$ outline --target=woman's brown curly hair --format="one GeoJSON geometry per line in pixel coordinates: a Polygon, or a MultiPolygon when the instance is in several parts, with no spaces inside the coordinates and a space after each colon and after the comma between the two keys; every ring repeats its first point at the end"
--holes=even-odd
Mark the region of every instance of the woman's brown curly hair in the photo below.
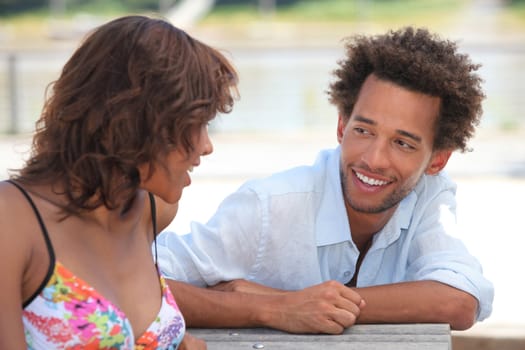
{"type": "Polygon", "coordinates": [[[51,84],[52,92],[45,105],[34,136],[31,156],[25,165],[14,178],[23,183],[40,184],[57,184],[68,200],[67,212],[76,213],[103,205],[113,209],[132,199],[140,183],[138,165],[152,163],[176,147],[188,152],[192,149],[191,130],[211,121],[218,112],[229,113],[237,96],[237,73],[223,55],[216,50],[196,40],[164,20],[142,16],[126,16],[101,25],[89,35],[65,65],[58,80],[51,84]]]}
{"type": "Polygon", "coordinates": [[[367,77],[373,73],[379,78],[396,84],[412,91],[420,92],[441,98],[441,110],[436,122],[435,138],[433,145],[434,149],[467,150],[467,142],[473,135],[482,113],[482,102],[485,96],[481,87],[482,80],[475,72],[481,65],[472,63],[468,56],[457,52],[457,46],[454,42],[443,40],[424,29],[417,29],[407,27],[397,31],[391,31],[383,35],[371,36],[355,36],[346,42],[346,58],[338,62],[340,67],[333,72],[337,80],[331,84],[329,90],[330,102],[337,106],[340,114],[346,118],[350,117],[361,87],[367,77]]]}

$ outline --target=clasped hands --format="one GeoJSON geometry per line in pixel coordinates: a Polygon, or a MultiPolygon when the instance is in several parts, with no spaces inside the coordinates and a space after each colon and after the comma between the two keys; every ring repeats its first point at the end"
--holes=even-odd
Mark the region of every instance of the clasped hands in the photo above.
{"type": "Polygon", "coordinates": [[[353,289],[333,280],[300,290],[294,291],[288,291],[276,289],[240,279],[220,283],[210,288],[217,291],[246,293],[273,296],[277,302],[267,304],[267,312],[263,319],[264,325],[293,333],[316,333],[339,334],[345,329],[355,324],[360,314],[361,310],[366,304],[363,298],[353,289]]]}

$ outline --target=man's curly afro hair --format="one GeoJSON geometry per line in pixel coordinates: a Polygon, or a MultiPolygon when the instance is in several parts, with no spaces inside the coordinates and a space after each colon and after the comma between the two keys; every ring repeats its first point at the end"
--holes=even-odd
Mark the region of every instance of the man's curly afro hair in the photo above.
{"type": "Polygon", "coordinates": [[[343,118],[349,118],[358,97],[359,91],[365,80],[372,73],[382,80],[389,81],[412,91],[419,92],[441,98],[441,108],[436,123],[434,149],[468,150],[467,142],[473,135],[482,114],[482,102],[485,96],[481,87],[482,80],[476,72],[480,65],[472,63],[468,55],[458,53],[456,43],[442,39],[425,29],[417,29],[408,26],[397,31],[390,31],[384,35],[368,36],[359,35],[346,39],[346,58],[338,62],[340,67],[334,71],[335,81],[331,84],[328,93],[331,101],[338,109],[343,118]]]}

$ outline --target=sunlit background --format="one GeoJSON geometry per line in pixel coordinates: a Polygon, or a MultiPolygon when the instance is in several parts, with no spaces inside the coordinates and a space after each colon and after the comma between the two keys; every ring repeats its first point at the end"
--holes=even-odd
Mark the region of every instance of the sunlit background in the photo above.
{"type": "Polygon", "coordinates": [[[312,163],[319,149],[335,146],[336,110],[328,103],[326,93],[332,71],[343,54],[342,38],[355,33],[379,33],[407,25],[423,26],[458,43],[461,50],[471,55],[473,61],[480,63],[486,96],[483,120],[471,145],[474,152],[454,155],[447,169],[458,183],[458,220],[464,229],[461,238],[482,263],[486,274],[496,285],[493,317],[472,328],[471,332],[515,329],[525,336],[524,267],[525,227],[521,219],[525,206],[525,0],[403,0],[215,0],[0,0],[0,164],[5,178],[9,168],[20,166],[27,151],[35,121],[41,111],[46,85],[57,77],[62,66],[85,34],[97,25],[120,15],[159,13],[197,38],[219,49],[229,57],[240,73],[240,98],[231,114],[218,117],[210,127],[215,150],[193,174],[193,184],[185,190],[178,216],[169,228],[181,233],[187,232],[190,220],[206,220],[214,211],[220,200],[248,178],[259,177],[296,165],[312,163]]]}

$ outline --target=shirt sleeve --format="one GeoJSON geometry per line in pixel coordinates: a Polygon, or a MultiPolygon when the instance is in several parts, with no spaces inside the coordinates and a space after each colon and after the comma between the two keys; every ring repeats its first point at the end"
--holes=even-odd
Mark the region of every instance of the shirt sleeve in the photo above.
{"type": "Polygon", "coordinates": [[[246,277],[251,271],[259,254],[259,250],[261,246],[262,232],[261,224],[264,219],[261,203],[256,193],[248,189],[241,189],[227,197],[220,205],[216,212],[206,224],[192,222],[190,226],[190,233],[180,235],[174,232],[164,231],[157,237],[158,262],[161,272],[166,278],[183,281],[199,286],[211,286],[220,282],[246,277]]]}
{"type": "Polygon", "coordinates": [[[479,303],[477,320],[481,321],[491,315],[494,292],[493,284],[484,277],[481,265],[477,259],[469,253],[464,244],[458,239],[459,235],[455,212],[456,204],[454,192],[449,190],[444,190],[430,200],[418,218],[419,222],[417,229],[412,239],[408,261],[407,280],[435,280],[449,285],[464,291],[474,296],[479,303]]]}

